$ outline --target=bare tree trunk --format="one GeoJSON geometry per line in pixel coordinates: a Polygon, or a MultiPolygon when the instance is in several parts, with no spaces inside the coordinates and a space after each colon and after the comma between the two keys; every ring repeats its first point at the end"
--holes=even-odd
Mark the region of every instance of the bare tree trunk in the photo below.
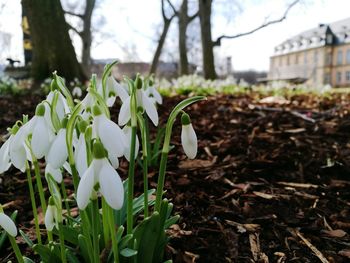
{"type": "Polygon", "coordinates": [[[203,72],[206,79],[216,79],[216,74],[214,60],[214,54],[213,49],[214,47],[212,39],[211,28],[211,16],[212,0],[199,0],[199,12],[201,32],[202,51],[203,61],[203,72]]]}
{"type": "Polygon", "coordinates": [[[188,67],[187,46],[187,42],[186,44],[187,39],[186,36],[187,28],[189,23],[188,10],[188,0],[183,0],[180,10],[178,18],[179,18],[178,22],[179,32],[179,56],[180,60],[179,67],[179,71],[180,75],[187,75],[189,72],[188,67]]]}
{"type": "Polygon", "coordinates": [[[92,15],[95,5],[96,0],[86,0],[86,4],[85,11],[83,18],[83,31],[81,32],[82,44],[82,66],[85,73],[85,74],[90,75],[91,57],[91,46],[92,40],[91,27],[91,23],[92,15]]]}
{"type": "Polygon", "coordinates": [[[158,64],[162,49],[163,48],[166,37],[167,34],[171,23],[171,21],[164,21],[164,24],[162,32],[160,37],[158,43],[153,59],[151,64],[150,73],[151,74],[156,72],[158,64]]]}
{"type": "Polygon", "coordinates": [[[32,75],[37,82],[50,76],[53,71],[57,70],[58,74],[62,76],[67,80],[72,80],[76,77],[84,81],[85,76],[77,60],[73,45],[68,32],[68,26],[64,17],[64,12],[61,5],[60,0],[22,0],[22,4],[27,13],[31,33],[33,48],[32,75]]]}

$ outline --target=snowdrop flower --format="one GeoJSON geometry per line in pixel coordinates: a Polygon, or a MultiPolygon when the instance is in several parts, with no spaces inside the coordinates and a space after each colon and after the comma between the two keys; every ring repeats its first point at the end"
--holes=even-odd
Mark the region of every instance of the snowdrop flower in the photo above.
{"type": "Polygon", "coordinates": [[[59,130],[57,135],[52,144],[49,150],[46,160],[52,167],[53,169],[57,169],[61,168],[67,159],[68,155],[68,152],[66,142],[66,126],[68,121],[65,117],[62,122],[62,126],[63,128],[59,130]]]}
{"type": "Polygon", "coordinates": [[[0,151],[0,174],[3,173],[8,170],[11,165],[9,151],[9,146],[12,139],[12,134],[9,139],[1,146],[0,151]]]}
{"type": "Polygon", "coordinates": [[[160,94],[157,89],[153,86],[149,86],[146,90],[145,92],[152,101],[153,99],[156,103],[161,104],[162,104],[162,98],[160,94]]]}
{"type": "Polygon", "coordinates": [[[79,209],[84,210],[87,206],[90,200],[94,195],[95,190],[100,192],[104,197],[109,206],[115,209],[120,209],[124,202],[124,193],[123,184],[119,175],[114,169],[109,162],[106,157],[106,151],[103,146],[100,142],[96,142],[93,148],[93,152],[94,158],[89,167],[85,172],[82,177],[79,183],[77,191],[77,202],[79,209]]]}
{"type": "MultiPolygon", "coordinates": [[[[138,81],[136,81],[137,89],[136,88],[136,93],[137,107],[140,107],[144,109],[151,120],[156,127],[158,124],[158,114],[155,106],[142,88],[142,84],[141,80],[138,81]]],[[[119,115],[118,118],[118,124],[121,126],[125,125],[131,118],[130,106],[130,102],[131,98],[130,95],[123,103],[120,109],[119,115]]]]}
{"type": "Polygon", "coordinates": [[[80,87],[76,86],[72,91],[72,95],[75,97],[76,97],[80,98],[82,95],[82,89],[80,87]]]}
{"type": "Polygon", "coordinates": [[[126,141],[125,135],[117,124],[107,118],[100,110],[99,106],[95,105],[93,108],[93,113],[94,117],[92,126],[93,132],[93,136],[98,137],[101,141],[104,147],[107,151],[109,157],[119,157],[123,156],[125,151],[126,145],[125,141],[126,141]]]}
{"type": "Polygon", "coordinates": [[[56,206],[52,197],[50,197],[49,200],[49,204],[46,211],[44,220],[45,226],[48,231],[52,231],[55,225],[58,230],[59,227],[58,222],[59,224],[58,215],[58,210],[56,206]]]}
{"type": "Polygon", "coordinates": [[[52,105],[53,100],[55,93],[58,93],[58,97],[56,106],[54,110],[55,110],[60,120],[62,120],[66,114],[68,114],[70,111],[65,97],[58,91],[50,91],[50,93],[48,95],[46,100],[52,105]]]}
{"type": "Polygon", "coordinates": [[[0,225],[10,236],[15,237],[17,236],[17,229],[14,222],[13,222],[11,218],[4,213],[2,212],[0,212],[0,225]]]}
{"type": "Polygon", "coordinates": [[[81,121],[78,126],[80,131],[80,133],[78,141],[75,145],[74,160],[75,158],[76,166],[77,170],[80,177],[84,174],[87,169],[88,166],[87,161],[87,151],[85,137],[85,133],[88,123],[85,121],[81,121]]]}
{"type": "Polygon", "coordinates": [[[190,120],[190,118],[188,114],[184,113],[181,118],[182,125],[181,140],[182,146],[186,155],[191,159],[194,159],[197,153],[197,147],[198,149],[197,141],[197,137],[190,120]]]}
{"type": "Polygon", "coordinates": [[[47,163],[45,169],[45,176],[49,175],[50,174],[57,183],[61,183],[63,178],[61,170],[59,168],[57,169],[53,168],[50,163],[47,163]]]}
{"type": "Polygon", "coordinates": [[[106,83],[106,87],[107,97],[108,97],[106,102],[108,107],[112,107],[114,104],[117,96],[119,96],[123,103],[129,96],[127,92],[123,87],[123,86],[116,81],[112,75],[111,75],[107,78],[106,83]]]}
{"type": "MultiPolygon", "coordinates": [[[[132,130],[130,126],[126,125],[125,125],[122,130],[124,133],[126,137],[126,146],[127,144],[124,155],[127,160],[130,161],[131,142],[131,136],[132,130]]],[[[136,135],[135,150],[135,159],[137,158],[137,154],[139,150],[139,141],[137,136],[136,135]]]]}
{"type": "Polygon", "coordinates": [[[31,147],[36,158],[40,159],[45,156],[48,152],[50,148],[51,141],[54,136],[53,132],[52,131],[46,121],[44,117],[45,111],[45,107],[42,103],[37,106],[36,112],[35,121],[32,128],[33,129],[32,134],[31,147]]]}

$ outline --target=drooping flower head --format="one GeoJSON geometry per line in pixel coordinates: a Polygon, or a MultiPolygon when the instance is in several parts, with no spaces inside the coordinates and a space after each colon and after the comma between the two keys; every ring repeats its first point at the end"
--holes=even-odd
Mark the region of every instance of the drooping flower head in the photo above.
{"type": "Polygon", "coordinates": [[[48,231],[52,231],[55,226],[56,226],[57,229],[59,229],[59,221],[58,210],[55,204],[53,197],[51,196],[49,199],[49,203],[46,211],[44,220],[45,226],[48,231]]]}
{"type": "Polygon", "coordinates": [[[123,184],[119,175],[109,162],[107,158],[107,153],[101,142],[96,141],[93,146],[93,159],[90,165],[83,175],[79,183],[77,191],[77,202],[79,209],[84,210],[87,206],[90,200],[96,196],[94,191],[99,191],[103,196],[109,206],[115,209],[119,209],[123,206],[124,200],[124,193],[123,184]]]}
{"type": "Polygon", "coordinates": [[[197,137],[190,120],[190,118],[188,114],[184,113],[181,118],[182,125],[181,138],[182,147],[183,147],[185,154],[189,157],[187,158],[193,159],[196,157],[198,145],[197,141],[197,137]]]}
{"type": "Polygon", "coordinates": [[[7,233],[13,237],[16,237],[17,235],[17,229],[15,224],[12,219],[3,212],[1,207],[0,212],[0,225],[7,233]]]}

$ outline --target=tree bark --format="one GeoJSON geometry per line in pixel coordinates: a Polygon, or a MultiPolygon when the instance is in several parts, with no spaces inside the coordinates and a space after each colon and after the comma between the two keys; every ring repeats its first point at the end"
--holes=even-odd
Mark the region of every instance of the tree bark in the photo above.
{"type": "Polygon", "coordinates": [[[199,0],[199,13],[201,33],[202,50],[203,64],[203,74],[206,79],[215,79],[217,75],[216,75],[214,59],[214,54],[213,49],[214,47],[212,39],[211,26],[211,16],[212,0],[199,0]]]}
{"type": "Polygon", "coordinates": [[[189,74],[188,64],[187,47],[187,39],[186,34],[188,25],[190,20],[189,21],[188,12],[188,0],[183,0],[180,10],[178,18],[179,18],[178,22],[179,32],[179,56],[180,60],[179,65],[179,74],[181,75],[185,75],[189,74]]]}
{"type": "Polygon", "coordinates": [[[64,17],[64,12],[61,5],[60,0],[22,0],[22,4],[26,11],[28,16],[28,20],[31,32],[33,48],[32,75],[37,82],[43,80],[51,75],[53,71],[57,70],[57,73],[62,76],[68,81],[78,78],[84,81],[86,78],[77,59],[73,45],[68,32],[68,26],[64,17]]]}
{"type": "Polygon", "coordinates": [[[85,11],[83,18],[83,31],[81,32],[82,46],[82,65],[84,72],[86,75],[90,75],[91,57],[91,46],[92,40],[91,27],[91,23],[92,15],[95,5],[96,0],[86,0],[86,4],[85,11]]]}

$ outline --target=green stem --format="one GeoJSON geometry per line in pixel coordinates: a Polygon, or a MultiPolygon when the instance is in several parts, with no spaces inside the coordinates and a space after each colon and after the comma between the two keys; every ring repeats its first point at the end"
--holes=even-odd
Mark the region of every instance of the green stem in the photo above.
{"type": "Polygon", "coordinates": [[[160,212],[161,203],[162,199],[164,185],[165,179],[166,166],[167,162],[168,152],[164,152],[164,150],[161,155],[161,157],[159,173],[157,185],[156,195],[155,210],[155,211],[160,212]]]}
{"type": "Polygon", "coordinates": [[[63,181],[62,180],[61,187],[62,193],[64,200],[66,208],[68,215],[69,218],[71,218],[71,213],[69,204],[68,199],[68,197],[66,191],[65,185],[63,181]]]}
{"type": "Polygon", "coordinates": [[[112,249],[114,257],[114,261],[115,263],[119,263],[119,255],[118,242],[116,238],[116,232],[113,212],[112,208],[108,207],[107,206],[108,220],[111,237],[112,243],[112,249]]]}
{"type": "Polygon", "coordinates": [[[93,227],[92,231],[93,235],[93,245],[95,262],[98,263],[99,263],[99,228],[100,224],[99,215],[98,201],[97,199],[92,201],[92,221],[93,227]]]}
{"type": "Polygon", "coordinates": [[[144,189],[144,218],[147,218],[148,216],[148,161],[147,156],[143,156],[143,171],[144,189]]]}
{"type": "Polygon", "coordinates": [[[134,183],[135,163],[135,154],[136,134],[136,126],[132,126],[131,129],[132,129],[131,136],[130,155],[130,159],[128,175],[128,186],[127,207],[127,234],[131,234],[133,230],[133,203],[134,187],[134,183]]]}
{"type": "MultiPolygon", "coordinates": [[[[84,210],[80,210],[81,219],[81,223],[83,234],[87,239],[88,245],[89,247],[92,246],[91,235],[90,236],[91,230],[91,226],[87,213],[86,209],[84,210]]],[[[93,255],[93,250],[92,252],[89,248],[88,252],[89,254],[89,258],[92,259],[92,263],[93,261],[94,256],[93,255]]]]}
{"type": "Polygon", "coordinates": [[[26,171],[28,184],[29,188],[31,203],[32,208],[33,212],[35,228],[38,241],[39,244],[42,244],[40,230],[38,216],[37,208],[35,199],[35,195],[33,186],[31,174],[30,169],[28,162],[26,162],[26,171]]]}
{"type": "Polygon", "coordinates": [[[20,263],[24,263],[23,257],[17,244],[15,238],[10,235],[8,235],[10,241],[13,249],[15,253],[17,260],[20,263]]]}
{"type": "Polygon", "coordinates": [[[109,217],[108,210],[109,212],[109,207],[104,198],[102,198],[102,221],[103,227],[104,239],[105,247],[107,247],[110,239],[109,233],[110,235],[109,226],[109,217]]]}
{"type": "Polygon", "coordinates": [[[64,241],[65,242],[62,228],[63,224],[61,222],[59,225],[59,230],[58,228],[59,234],[60,245],[61,259],[62,263],[66,263],[67,262],[66,258],[65,247],[64,241]]]}

